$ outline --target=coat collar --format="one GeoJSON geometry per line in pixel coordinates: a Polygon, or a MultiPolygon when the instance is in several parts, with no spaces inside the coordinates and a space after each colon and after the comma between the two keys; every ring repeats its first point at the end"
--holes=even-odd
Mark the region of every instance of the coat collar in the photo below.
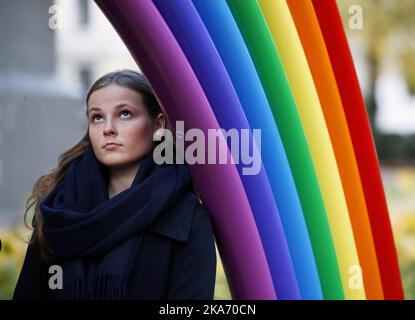
{"type": "Polygon", "coordinates": [[[181,198],[176,201],[172,207],[171,207],[152,224],[149,229],[154,232],[171,238],[175,240],[184,242],[188,240],[190,233],[193,214],[198,203],[198,197],[192,192],[187,190],[181,198]]]}

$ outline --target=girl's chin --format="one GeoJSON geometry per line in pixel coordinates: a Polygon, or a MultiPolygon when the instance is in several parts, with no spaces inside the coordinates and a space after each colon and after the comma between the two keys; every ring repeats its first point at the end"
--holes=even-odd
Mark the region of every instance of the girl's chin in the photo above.
{"type": "Polygon", "coordinates": [[[137,165],[139,161],[137,158],[137,160],[125,159],[121,157],[117,157],[116,159],[115,157],[110,159],[108,158],[101,162],[104,164],[104,165],[110,168],[118,168],[118,169],[127,167],[137,165]]]}
{"type": "Polygon", "coordinates": [[[105,165],[111,167],[121,166],[129,162],[129,159],[125,159],[125,158],[119,155],[118,156],[114,155],[110,155],[112,156],[106,156],[101,159],[101,162],[105,165]]]}

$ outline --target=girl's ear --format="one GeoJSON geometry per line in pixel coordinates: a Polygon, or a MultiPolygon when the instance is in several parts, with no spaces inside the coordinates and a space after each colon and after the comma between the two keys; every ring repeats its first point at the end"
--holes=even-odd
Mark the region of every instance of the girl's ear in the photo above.
{"type": "Polygon", "coordinates": [[[154,123],[154,131],[165,128],[166,123],[166,119],[164,114],[163,113],[159,113],[159,115],[155,118],[154,123]]]}

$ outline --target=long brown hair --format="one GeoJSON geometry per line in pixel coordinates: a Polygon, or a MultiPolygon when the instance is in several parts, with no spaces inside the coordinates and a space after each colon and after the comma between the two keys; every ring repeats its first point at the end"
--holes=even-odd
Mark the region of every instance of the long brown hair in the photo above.
{"type": "MultiPolygon", "coordinates": [[[[26,208],[24,216],[25,225],[30,228],[27,224],[27,215],[30,209],[35,206],[32,223],[33,233],[30,242],[38,245],[43,258],[48,261],[53,258],[53,252],[47,242],[42,230],[43,223],[42,214],[40,210],[39,205],[46,197],[63,179],[66,171],[72,161],[84,154],[91,144],[88,129],[85,135],[73,146],[61,154],[58,158],[58,166],[40,177],[35,183],[31,194],[26,203],[26,208]]],[[[111,84],[117,84],[133,90],[141,94],[143,102],[152,118],[156,118],[162,111],[147,81],[143,75],[137,72],[130,70],[121,70],[106,74],[97,80],[90,88],[86,96],[86,107],[92,93],[111,84]]],[[[87,108],[85,113],[88,118],[87,108]]]]}

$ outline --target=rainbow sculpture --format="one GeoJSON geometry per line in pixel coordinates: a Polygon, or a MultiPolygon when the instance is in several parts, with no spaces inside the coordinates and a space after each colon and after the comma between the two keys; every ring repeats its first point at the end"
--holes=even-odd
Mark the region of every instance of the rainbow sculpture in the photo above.
{"type": "MultiPolygon", "coordinates": [[[[199,128],[207,137],[209,129],[261,129],[261,146],[253,142],[251,150],[261,153],[260,171],[254,175],[246,175],[239,163],[189,165],[194,182],[204,203],[209,209],[213,219],[217,244],[233,299],[404,299],[400,273],[378,162],[363,99],[335,0],[300,1],[296,0],[125,0],[121,1],[95,0],[121,37],[151,85],[165,113],[173,125],[179,120],[184,121],[185,128],[199,128]]],[[[222,136],[222,141],[229,157],[232,149],[229,141],[222,136]]]]}

